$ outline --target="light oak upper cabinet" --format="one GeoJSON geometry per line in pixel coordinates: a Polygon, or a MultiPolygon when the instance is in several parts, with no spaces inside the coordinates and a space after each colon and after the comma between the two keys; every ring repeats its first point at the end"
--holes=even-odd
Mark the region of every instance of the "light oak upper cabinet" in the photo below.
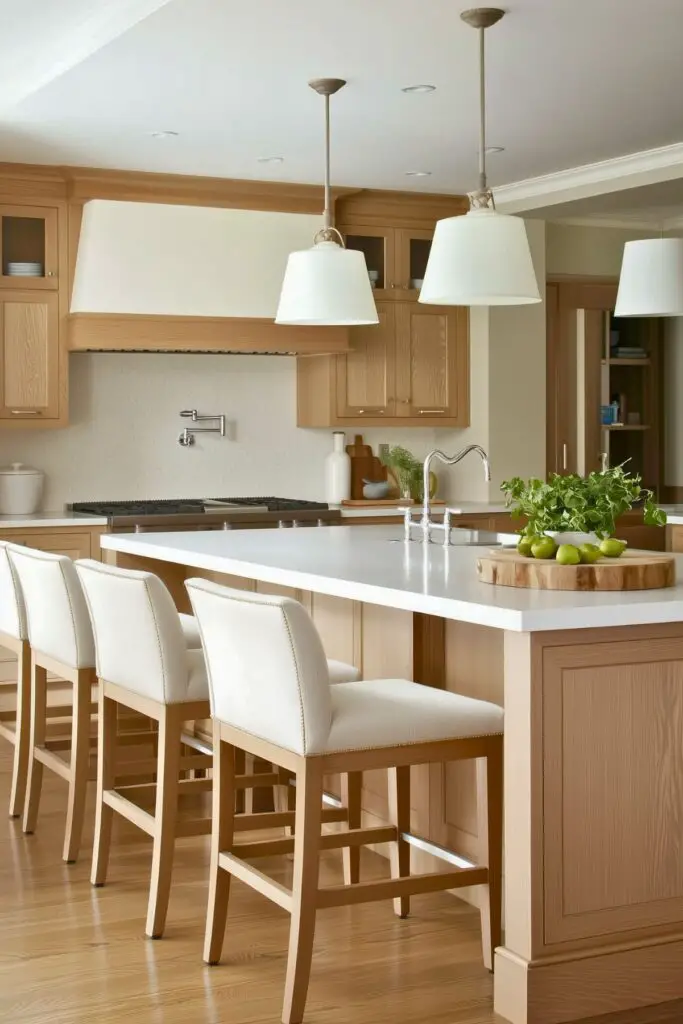
{"type": "Polygon", "coordinates": [[[0,288],[31,290],[57,290],[59,286],[59,272],[58,209],[49,207],[17,206],[0,206],[0,288]]]}
{"type": "Polygon", "coordinates": [[[375,296],[378,301],[416,299],[424,276],[434,231],[418,228],[384,227],[353,224],[340,225],[340,230],[345,239],[347,248],[362,251],[375,289],[375,296]]]}
{"type": "Polygon", "coordinates": [[[468,418],[468,351],[467,340],[468,324],[467,311],[463,308],[445,308],[420,305],[416,302],[395,303],[396,329],[396,416],[405,419],[445,419],[452,425],[465,425],[468,418]]]}
{"type": "Polygon", "coordinates": [[[0,419],[18,422],[47,423],[60,419],[60,401],[59,303],[57,294],[16,291],[0,293],[0,419]]]}
{"type": "Polygon", "coordinates": [[[395,308],[392,303],[378,303],[379,325],[355,328],[352,337],[352,351],[347,355],[338,357],[336,372],[336,415],[339,419],[364,418],[371,416],[391,417],[396,415],[394,392],[395,368],[395,308]]]}
{"type": "Polygon", "coordinates": [[[411,425],[465,427],[469,422],[468,385],[468,318],[466,309],[421,306],[415,301],[395,301],[388,299],[377,303],[379,325],[350,329],[351,354],[300,358],[297,365],[298,401],[298,425],[304,427],[411,425]]]}

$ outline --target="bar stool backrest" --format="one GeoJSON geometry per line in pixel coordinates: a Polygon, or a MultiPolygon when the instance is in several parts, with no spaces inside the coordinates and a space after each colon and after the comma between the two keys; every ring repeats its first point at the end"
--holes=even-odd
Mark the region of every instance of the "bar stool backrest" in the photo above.
{"type": "Polygon", "coordinates": [[[72,560],[67,556],[37,550],[18,545],[11,544],[6,548],[19,580],[25,606],[28,636],[32,649],[73,669],[92,668],[96,662],[92,630],[83,592],[72,560]]]}
{"type": "Polygon", "coordinates": [[[101,679],[163,704],[181,703],[187,699],[189,671],[186,645],[178,613],[168,590],[162,581],[152,573],[119,568],[91,560],[80,560],[75,563],[86,597],[95,639],[97,676],[101,679]]]}
{"type": "Polygon", "coordinates": [[[319,635],[305,608],[298,602],[286,597],[278,597],[231,589],[200,579],[190,579],[186,584],[199,626],[206,660],[213,716],[222,722],[300,754],[312,754],[323,750],[329,734],[332,714],[328,666],[319,635]]]}
{"type": "Polygon", "coordinates": [[[13,566],[8,553],[9,542],[0,541],[0,631],[18,640],[26,640],[28,636],[25,605],[18,576],[13,566]]]}

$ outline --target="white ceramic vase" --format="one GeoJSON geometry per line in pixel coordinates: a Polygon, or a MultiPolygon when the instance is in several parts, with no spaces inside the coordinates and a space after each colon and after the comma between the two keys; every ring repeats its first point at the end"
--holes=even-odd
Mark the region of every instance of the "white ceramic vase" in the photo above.
{"type": "Polygon", "coordinates": [[[333,449],[327,456],[325,460],[325,498],[329,505],[338,505],[344,500],[350,498],[351,484],[351,460],[345,449],[345,432],[335,431],[333,435],[333,449]]]}

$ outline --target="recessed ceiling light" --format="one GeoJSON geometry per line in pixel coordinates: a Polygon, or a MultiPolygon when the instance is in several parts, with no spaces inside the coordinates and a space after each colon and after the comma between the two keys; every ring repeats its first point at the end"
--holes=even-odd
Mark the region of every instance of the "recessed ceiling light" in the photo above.
{"type": "Polygon", "coordinates": [[[158,130],[150,133],[153,138],[161,139],[175,137],[179,136],[179,132],[172,130],[158,130]]]}
{"type": "Polygon", "coordinates": [[[505,151],[505,147],[497,146],[490,146],[485,148],[485,153],[488,155],[501,153],[505,151]]]}
{"type": "Polygon", "coordinates": [[[280,164],[284,162],[284,158],[281,156],[265,156],[257,158],[257,162],[264,164],[280,164]]]}
{"type": "Polygon", "coordinates": [[[429,84],[417,84],[407,87],[403,87],[402,90],[405,93],[423,94],[430,93],[436,90],[436,86],[429,84]]]}
{"type": "Polygon", "coordinates": [[[432,171],[418,170],[413,170],[405,172],[405,176],[416,177],[424,177],[431,176],[432,171]]]}

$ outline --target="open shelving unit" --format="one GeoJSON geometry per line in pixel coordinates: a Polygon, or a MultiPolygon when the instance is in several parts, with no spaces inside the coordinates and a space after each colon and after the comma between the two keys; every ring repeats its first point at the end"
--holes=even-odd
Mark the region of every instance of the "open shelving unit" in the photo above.
{"type": "Polygon", "coordinates": [[[609,424],[600,423],[601,450],[607,452],[610,466],[629,461],[629,468],[642,476],[645,485],[657,490],[661,484],[660,404],[661,374],[661,323],[653,318],[616,318],[612,312],[604,312],[600,374],[600,406],[607,406],[616,403],[619,413],[617,422],[609,424]],[[624,355],[619,354],[622,349],[628,350],[624,355]]]}

